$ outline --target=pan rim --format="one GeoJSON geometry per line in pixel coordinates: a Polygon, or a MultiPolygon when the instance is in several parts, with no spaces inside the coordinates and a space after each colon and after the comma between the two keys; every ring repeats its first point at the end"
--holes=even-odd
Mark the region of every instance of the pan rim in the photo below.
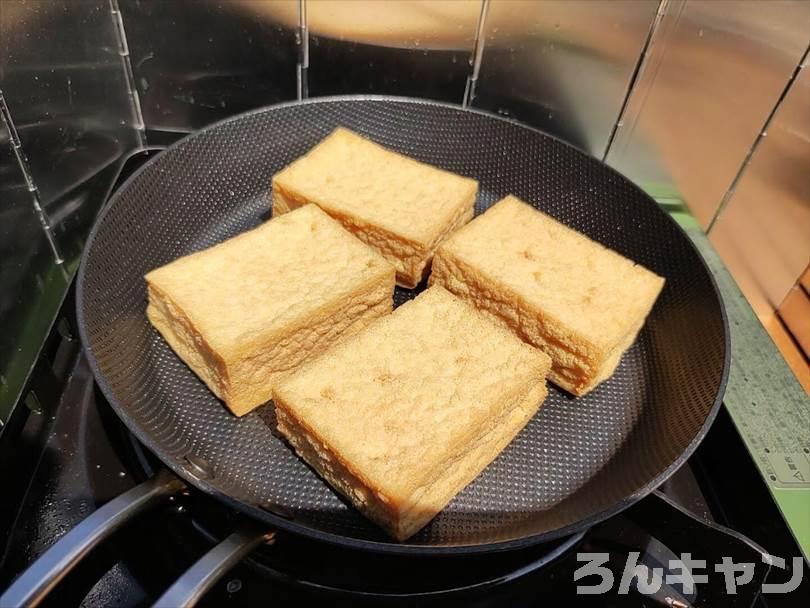
{"type": "MultiPolygon", "coordinates": [[[[708,432],[722,404],[730,372],[730,332],[726,308],[715,278],[702,255],[683,227],[661,208],[655,200],[628,178],[602,160],[555,136],[516,120],[476,108],[465,108],[457,104],[420,98],[382,95],[336,95],[299,100],[264,106],[225,118],[190,133],[162,151],[169,152],[225,124],[277,109],[299,106],[351,101],[382,102],[436,106],[464,113],[471,113],[506,123],[551,139],[577,152],[590,162],[595,161],[644,197],[682,234],[708,278],[721,315],[723,336],[723,367],[714,401],[700,429],[679,456],[646,484],[617,503],[569,525],[545,532],[509,539],[482,543],[435,545],[402,543],[361,539],[325,531],[272,513],[230,496],[205,480],[197,477],[177,460],[158,459],[179,477],[197,489],[247,516],[292,533],[333,544],[376,552],[406,555],[458,555],[506,551],[553,541],[589,528],[623,511],[650,494],[675,473],[692,454],[708,432]]],[[[162,452],[162,447],[128,415],[128,409],[119,402],[99,367],[87,336],[83,306],[86,265],[97,234],[106,215],[127,187],[161,158],[161,154],[148,161],[125,180],[108,199],[96,217],[83,249],[76,279],[76,311],[79,337],[95,380],[116,414],[141,443],[154,454],[162,452]]]]}

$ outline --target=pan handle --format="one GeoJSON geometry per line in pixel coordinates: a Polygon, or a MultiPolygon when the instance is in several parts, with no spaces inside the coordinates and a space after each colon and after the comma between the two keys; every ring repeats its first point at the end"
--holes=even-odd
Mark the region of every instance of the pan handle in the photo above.
{"type": "Polygon", "coordinates": [[[0,598],[0,605],[4,608],[16,608],[37,606],[61,579],[73,569],[86,554],[133,517],[161,500],[182,490],[186,487],[180,479],[163,469],[150,479],[122,494],[98,509],[72,529],[53,545],[16,579],[0,598]]]}
{"type": "Polygon", "coordinates": [[[157,601],[152,608],[192,608],[206,591],[243,558],[261,544],[273,542],[275,534],[253,523],[246,523],[238,530],[214,547],[185,572],[157,601]]]}

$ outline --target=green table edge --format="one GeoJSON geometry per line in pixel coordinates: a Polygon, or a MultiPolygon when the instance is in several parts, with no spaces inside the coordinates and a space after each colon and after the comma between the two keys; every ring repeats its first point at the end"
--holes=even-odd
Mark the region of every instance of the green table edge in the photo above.
{"type": "MultiPolygon", "coordinates": [[[[730,322],[731,342],[731,369],[723,403],[743,441],[750,451],[752,446],[748,432],[740,424],[744,411],[743,402],[750,400],[752,395],[781,409],[810,407],[810,399],[788,366],[697,221],[680,205],[671,198],[659,201],[685,230],[705,260],[715,279],[722,296],[730,322]],[[746,377],[751,381],[743,382],[746,377]]],[[[783,517],[801,550],[805,559],[810,563],[810,488],[782,488],[772,483],[757,459],[753,458],[783,517]]]]}

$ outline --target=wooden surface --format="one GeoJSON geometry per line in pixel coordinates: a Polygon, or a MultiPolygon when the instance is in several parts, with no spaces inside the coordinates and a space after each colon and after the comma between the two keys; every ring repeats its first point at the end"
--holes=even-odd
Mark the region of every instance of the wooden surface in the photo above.
{"type": "Polygon", "coordinates": [[[799,282],[791,290],[778,309],[778,315],[785,327],[790,333],[796,343],[802,351],[805,357],[810,357],[810,295],[799,282]]]}

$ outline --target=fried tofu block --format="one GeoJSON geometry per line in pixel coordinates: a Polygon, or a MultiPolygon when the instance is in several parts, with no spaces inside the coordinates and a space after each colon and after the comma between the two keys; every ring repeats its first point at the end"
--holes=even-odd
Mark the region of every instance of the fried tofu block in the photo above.
{"type": "Polygon", "coordinates": [[[434,259],[430,284],[440,285],[497,318],[524,340],[549,354],[553,362],[550,380],[576,396],[584,395],[613,374],[623,353],[631,346],[664,285],[664,279],[643,267],[560,223],[512,196],[508,196],[456,233],[440,247],[434,259]]]}
{"type": "Polygon", "coordinates": [[[304,366],[278,384],[274,391],[278,428],[303,459],[362,512],[398,540],[405,540],[424,526],[501,452],[535,413],[546,395],[545,378],[550,367],[549,358],[441,287],[433,287],[304,366]]]}
{"type": "Polygon", "coordinates": [[[436,247],[450,233],[471,219],[478,185],[475,180],[442,170],[391,151],[344,128],[338,128],[309,152],[275,175],[272,180],[273,214],[278,215],[308,203],[314,203],[339,221],[356,236],[379,251],[397,269],[397,281],[401,286],[414,287],[422,280],[436,247]]]}
{"type": "Polygon", "coordinates": [[[147,274],[149,320],[179,356],[238,417],[269,400],[273,386],[284,375],[309,358],[320,353],[343,336],[352,334],[391,310],[396,271],[380,256],[343,229],[338,223],[312,204],[207,249],[178,259],[147,274]]]}

